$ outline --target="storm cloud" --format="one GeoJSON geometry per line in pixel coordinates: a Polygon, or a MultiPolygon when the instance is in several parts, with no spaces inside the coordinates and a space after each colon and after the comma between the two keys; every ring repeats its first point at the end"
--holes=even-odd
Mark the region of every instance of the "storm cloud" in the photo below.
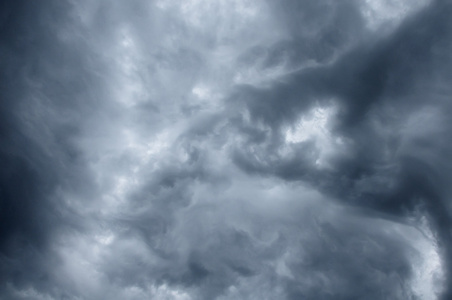
{"type": "Polygon", "coordinates": [[[291,0],[271,1],[249,0],[138,0],[124,1],[20,0],[0,2],[0,299],[10,299],[450,299],[452,282],[452,156],[452,2],[444,0],[291,0]]]}

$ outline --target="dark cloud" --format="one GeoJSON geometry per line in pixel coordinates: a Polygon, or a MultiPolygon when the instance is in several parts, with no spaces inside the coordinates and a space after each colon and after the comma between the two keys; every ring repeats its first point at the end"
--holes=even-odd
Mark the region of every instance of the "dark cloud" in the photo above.
{"type": "Polygon", "coordinates": [[[115,2],[99,1],[49,1],[3,1],[0,7],[0,240],[0,298],[13,299],[448,299],[452,268],[451,205],[450,122],[451,40],[451,3],[447,1],[268,1],[180,1],[176,0],[115,2]]]}

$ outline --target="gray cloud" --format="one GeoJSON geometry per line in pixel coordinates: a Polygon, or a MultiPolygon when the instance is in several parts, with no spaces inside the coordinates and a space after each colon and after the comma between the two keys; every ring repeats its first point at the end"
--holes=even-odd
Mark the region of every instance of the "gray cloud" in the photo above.
{"type": "Polygon", "coordinates": [[[449,299],[451,252],[450,161],[450,79],[451,4],[447,1],[269,1],[92,1],[33,1],[2,2],[0,6],[0,159],[0,296],[6,299],[429,299],[449,299]]]}

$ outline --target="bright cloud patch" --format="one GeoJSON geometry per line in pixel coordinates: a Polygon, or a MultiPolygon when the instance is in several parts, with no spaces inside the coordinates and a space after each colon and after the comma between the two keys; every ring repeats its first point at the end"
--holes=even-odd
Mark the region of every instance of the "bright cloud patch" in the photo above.
{"type": "Polygon", "coordinates": [[[367,26],[372,30],[378,30],[388,26],[392,27],[392,26],[400,24],[406,17],[421,9],[431,2],[428,0],[416,0],[412,1],[398,0],[366,0],[362,2],[362,12],[366,19],[367,26]]]}
{"type": "Polygon", "coordinates": [[[331,123],[337,111],[337,110],[334,106],[320,107],[320,106],[312,109],[306,114],[303,115],[297,123],[286,131],[285,138],[287,143],[300,143],[309,141],[313,141],[318,149],[319,153],[318,157],[314,163],[320,167],[328,165],[327,158],[336,153],[343,151],[344,145],[343,137],[338,136],[334,136],[331,131],[332,127],[331,123]]]}

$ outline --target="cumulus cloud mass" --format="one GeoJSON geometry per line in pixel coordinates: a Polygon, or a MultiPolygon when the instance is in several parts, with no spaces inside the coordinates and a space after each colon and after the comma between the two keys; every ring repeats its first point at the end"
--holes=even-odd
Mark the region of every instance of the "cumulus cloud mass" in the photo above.
{"type": "Polygon", "coordinates": [[[105,299],[219,300],[236,299],[452,299],[452,0],[92,0],[0,1],[0,299],[90,300],[105,299]]]}

